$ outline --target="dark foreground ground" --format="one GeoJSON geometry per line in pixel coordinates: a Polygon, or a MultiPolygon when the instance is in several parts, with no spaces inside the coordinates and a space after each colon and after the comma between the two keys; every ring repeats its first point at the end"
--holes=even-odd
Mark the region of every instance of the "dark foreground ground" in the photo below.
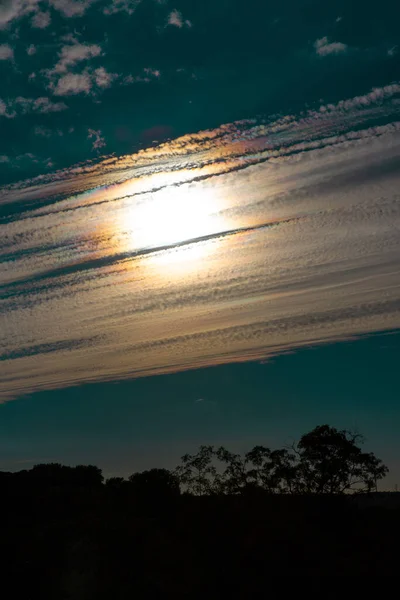
{"type": "Polygon", "coordinates": [[[96,489],[64,489],[55,487],[44,489],[1,489],[1,507],[2,597],[46,600],[71,599],[186,598],[251,597],[262,592],[263,596],[274,590],[271,582],[275,577],[280,588],[284,577],[395,575],[399,567],[400,509],[398,501],[379,502],[382,506],[374,506],[377,501],[365,499],[361,506],[345,498],[319,498],[285,496],[221,497],[134,498],[128,493],[103,487],[96,489]]]}

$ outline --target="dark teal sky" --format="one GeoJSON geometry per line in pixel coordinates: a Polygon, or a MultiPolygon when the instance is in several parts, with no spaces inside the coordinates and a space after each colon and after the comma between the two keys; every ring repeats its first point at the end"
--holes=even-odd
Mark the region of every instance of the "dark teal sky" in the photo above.
{"type": "Polygon", "coordinates": [[[287,0],[277,3],[251,0],[245,3],[238,0],[171,1],[167,0],[6,0],[0,11],[0,44],[7,44],[0,65],[0,98],[6,105],[0,111],[1,182],[6,183],[110,153],[125,154],[152,143],[240,119],[263,115],[297,113],[305,108],[352,97],[397,80],[400,66],[399,35],[400,7],[394,0],[382,0],[377,11],[376,3],[362,0],[318,2],[310,0],[287,0]],[[82,50],[67,65],[60,66],[61,54],[79,46],[82,50]],[[35,98],[48,98],[52,106],[34,107],[35,98]],[[96,71],[104,68],[107,74],[99,86],[96,71]],[[99,132],[101,143],[94,148],[95,136],[89,130],[99,132]],[[64,77],[69,77],[69,85],[59,84],[64,77]],[[315,44],[323,39],[320,54],[315,44]],[[81,77],[79,82],[70,80],[72,75],[81,77]]]}
{"type": "Polygon", "coordinates": [[[264,364],[258,363],[234,364],[126,382],[82,386],[55,392],[38,393],[0,406],[0,442],[1,468],[19,470],[41,461],[58,461],[74,464],[81,462],[99,464],[106,474],[126,475],[135,470],[157,466],[174,467],[183,453],[193,451],[202,443],[223,444],[235,451],[245,451],[257,443],[278,447],[290,442],[315,426],[326,422],[340,428],[356,428],[366,436],[366,449],[371,450],[387,462],[391,470],[385,486],[392,488],[400,478],[400,424],[399,385],[397,367],[400,348],[400,334],[395,332],[352,341],[305,349],[277,357],[264,364]]]}
{"type": "Polygon", "coordinates": [[[368,439],[368,446],[392,467],[387,486],[400,482],[399,391],[397,365],[400,347],[400,212],[399,208],[400,122],[400,2],[286,0],[276,3],[253,0],[0,0],[0,401],[0,468],[16,470],[38,462],[97,463],[108,476],[153,466],[175,467],[180,455],[206,442],[245,451],[259,442],[278,447],[322,422],[345,428],[357,427],[368,439]],[[186,267],[174,267],[174,260],[184,257],[186,267]],[[262,364],[262,357],[283,353],[262,364]]]}

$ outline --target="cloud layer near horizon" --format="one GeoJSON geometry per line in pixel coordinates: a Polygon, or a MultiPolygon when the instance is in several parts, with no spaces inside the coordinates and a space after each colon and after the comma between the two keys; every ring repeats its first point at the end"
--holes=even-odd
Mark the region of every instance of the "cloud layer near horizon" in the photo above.
{"type": "Polygon", "coordinates": [[[93,162],[0,189],[1,230],[0,257],[1,400],[40,390],[76,385],[83,382],[120,379],[234,361],[260,359],[298,347],[400,326],[400,213],[399,209],[400,159],[399,85],[395,83],[297,115],[284,115],[268,120],[246,120],[185,136],[129,156],[93,162]],[[207,204],[210,227],[194,229],[189,219],[187,238],[180,237],[178,246],[168,242],[168,228],[188,213],[196,216],[207,204]],[[160,234],[156,206],[175,206],[176,197],[184,200],[176,214],[169,216],[160,234]],[[140,232],[140,214],[153,215],[140,232]]]}

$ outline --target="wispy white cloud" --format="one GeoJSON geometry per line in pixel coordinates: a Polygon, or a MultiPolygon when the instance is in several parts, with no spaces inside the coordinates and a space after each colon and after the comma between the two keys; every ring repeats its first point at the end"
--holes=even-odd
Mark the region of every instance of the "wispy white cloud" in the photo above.
{"type": "Polygon", "coordinates": [[[63,16],[68,18],[73,17],[79,17],[83,16],[87,9],[98,0],[48,0],[50,6],[51,6],[60,12],[63,16]]]}
{"type": "Polygon", "coordinates": [[[49,12],[36,12],[32,19],[32,25],[34,28],[43,29],[47,28],[50,24],[51,20],[51,17],[49,12]]]}
{"type": "Polygon", "coordinates": [[[192,27],[192,23],[188,20],[184,20],[182,13],[175,9],[169,13],[167,20],[167,25],[174,26],[178,28],[188,27],[192,27]]]}
{"type": "Polygon", "coordinates": [[[56,82],[50,84],[50,88],[55,96],[66,96],[77,95],[82,93],[89,94],[92,87],[92,78],[88,70],[81,73],[68,73],[60,77],[56,82]]]}
{"type": "Polygon", "coordinates": [[[50,24],[50,16],[49,11],[43,10],[46,6],[57,10],[64,18],[79,17],[83,16],[89,7],[98,0],[3,0],[0,5],[0,29],[4,29],[10,26],[14,22],[24,17],[31,17],[31,23],[33,27],[44,28],[50,24]]]}
{"type": "Polygon", "coordinates": [[[0,99],[0,116],[4,116],[9,118],[13,118],[20,114],[26,114],[31,112],[44,114],[46,113],[59,112],[67,109],[68,107],[62,102],[54,102],[47,97],[29,98],[20,96],[13,99],[5,101],[0,99]]]}
{"type": "Polygon", "coordinates": [[[314,44],[314,49],[315,47],[316,53],[320,56],[326,56],[332,54],[338,54],[347,51],[347,45],[343,43],[339,42],[329,42],[328,37],[324,37],[316,40],[314,44]]]}
{"type": "Polygon", "coordinates": [[[112,73],[108,71],[103,66],[95,68],[89,65],[85,67],[82,71],[76,72],[75,67],[83,62],[87,62],[102,55],[101,45],[80,43],[74,38],[72,43],[63,46],[58,56],[58,60],[52,69],[42,71],[49,81],[49,89],[57,96],[64,96],[82,94],[88,94],[96,90],[104,90],[111,86],[112,82],[120,76],[116,73],[112,73]]]}
{"type": "Polygon", "coordinates": [[[13,21],[21,18],[26,15],[30,15],[38,10],[39,0],[6,0],[0,3],[0,29],[4,29],[10,25],[13,21]]]}
{"type": "Polygon", "coordinates": [[[144,68],[141,74],[135,75],[130,74],[124,77],[121,83],[124,85],[128,85],[130,84],[143,82],[146,83],[159,79],[161,76],[161,71],[158,69],[148,68],[144,68]]]}
{"type": "Polygon", "coordinates": [[[34,133],[35,135],[40,137],[49,138],[55,135],[59,137],[61,137],[64,135],[62,130],[58,129],[51,129],[47,127],[40,125],[34,127],[34,133]]]}
{"type": "Polygon", "coordinates": [[[105,68],[101,67],[100,68],[93,70],[87,68],[79,73],[73,73],[69,72],[50,83],[50,88],[55,96],[68,96],[77,95],[82,93],[87,95],[96,91],[103,90],[111,86],[112,82],[118,77],[118,74],[108,72],[105,68]]]}
{"type": "Polygon", "coordinates": [[[88,134],[87,138],[93,140],[92,144],[92,148],[93,150],[97,150],[106,146],[106,143],[101,131],[102,130],[96,130],[88,128],[88,134]]]}
{"type": "Polygon", "coordinates": [[[4,61],[8,60],[12,61],[14,58],[14,52],[12,48],[9,44],[3,43],[5,44],[0,44],[0,61],[4,61]]]}
{"type": "Polygon", "coordinates": [[[100,45],[95,44],[73,43],[75,44],[63,46],[59,54],[59,59],[53,68],[47,72],[48,76],[51,76],[55,74],[62,74],[67,72],[72,67],[73,67],[80,62],[89,60],[102,54],[102,50],[100,45]]]}
{"type": "MultiPolygon", "coordinates": [[[[0,312],[2,369],[0,376],[1,397],[7,399],[36,390],[192,368],[222,362],[259,359],[302,346],[398,327],[400,314],[398,255],[400,250],[399,166],[400,162],[400,106],[396,101],[399,90],[397,83],[300,115],[286,115],[270,120],[247,120],[188,135],[126,157],[111,157],[47,175],[0,190],[2,215],[13,214],[2,233],[0,248],[0,278],[4,299],[0,312]],[[188,231],[192,231],[194,215],[200,214],[195,227],[212,227],[212,238],[156,250],[160,239],[189,214],[188,231]],[[176,209],[178,199],[182,210],[172,210],[173,221],[163,207],[167,203],[176,209]],[[154,237],[143,243],[143,230],[154,237]]],[[[88,138],[101,149],[102,130],[90,129],[88,138]]],[[[25,155],[19,162],[39,159],[25,155]]]]}
{"type": "Polygon", "coordinates": [[[95,69],[93,73],[94,81],[96,85],[100,88],[104,89],[109,88],[114,80],[118,78],[118,74],[108,72],[104,67],[100,67],[95,69]]]}
{"type": "Polygon", "coordinates": [[[29,56],[30,56],[34,55],[37,51],[37,49],[35,45],[31,44],[27,47],[26,51],[29,56]]]}
{"type": "Polygon", "coordinates": [[[111,15],[120,12],[125,12],[130,15],[134,13],[138,5],[140,4],[142,0],[112,0],[103,10],[104,15],[111,15]]]}

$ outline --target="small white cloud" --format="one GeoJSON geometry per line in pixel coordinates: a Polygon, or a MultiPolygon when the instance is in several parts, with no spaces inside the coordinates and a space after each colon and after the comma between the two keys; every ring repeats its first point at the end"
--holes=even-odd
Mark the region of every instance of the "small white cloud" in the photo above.
{"type": "Polygon", "coordinates": [[[394,46],[388,50],[388,55],[392,57],[393,56],[397,54],[398,48],[397,46],[394,46]]]}
{"type": "Polygon", "coordinates": [[[161,78],[161,73],[158,69],[148,68],[144,68],[141,75],[134,76],[130,74],[124,77],[121,83],[127,85],[134,83],[148,83],[155,79],[161,78]]]}
{"type": "Polygon", "coordinates": [[[335,22],[339,23],[338,22],[342,21],[342,17],[340,16],[338,16],[335,21],[335,22]]]}
{"type": "Polygon", "coordinates": [[[51,135],[51,130],[48,128],[41,126],[36,126],[34,129],[34,134],[38,136],[43,137],[49,138],[51,135]]]}
{"type": "Polygon", "coordinates": [[[9,157],[5,155],[0,155],[0,163],[9,163],[10,161],[9,157]]]}
{"type": "Polygon", "coordinates": [[[38,12],[33,16],[32,21],[32,25],[34,28],[45,29],[50,24],[51,20],[50,13],[48,12],[38,12]]]}
{"type": "Polygon", "coordinates": [[[96,85],[101,88],[105,89],[109,87],[112,83],[118,76],[118,74],[108,72],[104,67],[100,67],[95,69],[93,74],[96,85]]]}
{"type": "Polygon", "coordinates": [[[137,7],[141,2],[143,0],[113,0],[109,5],[104,8],[103,12],[105,15],[109,15],[117,13],[123,11],[129,14],[129,15],[133,14],[137,7]]]}
{"type": "Polygon", "coordinates": [[[2,61],[6,60],[10,60],[12,61],[14,57],[14,53],[13,50],[9,44],[1,44],[0,47],[0,60],[2,61]]]}
{"type": "Polygon", "coordinates": [[[116,74],[108,73],[103,67],[93,70],[87,67],[80,73],[74,73],[69,70],[74,67],[80,62],[87,61],[93,58],[101,56],[102,50],[100,46],[96,44],[86,44],[77,42],[62,47],[59,53],[59,59],[53,68],[43,71],[50,82],[49,87],[55,95],[63,96],[66,95],[75,95],[81,93],[89,93],[93,85],[96,84],[100,87],[104,88],[108,87],[117,76],[116,74]]]}
{"type": "Polygon", "coordinates": [[[49,128],[41,126],[36,126],[34,129],[34,134],[38,136],[48,138],[52,136],[53,135],[57,135],[61,138],[63,136],[63,132],[59,129],[55,130],[53,130],[49,128]]]}
{"type": "Polygon", "coordinates": [[[7,100],[7,102],[0,99],[0,116],[3,116],[7,118],[13,118],[17,116],[17,114],[25,114],[33,112],[44,114],[54,112],[59,112],[67,109],[68,107],[63,102],[54,103],[48,97],[28,98],[20,96],[12,100],[7,100]]]}
{"type": "Polygon", "coordinates": [[[130,75],[125,76],[123,80],[123,84],[127,84],[128,85],[135,82],[135,79],[132,74],[128,74],[130,75]]]}
{"type": "Polygon", "coordinates": [[[39,97],[33,101],[33,111],[41,113],[45,113],[58,112],[65,110],[69,108],[62,102],[53,103],[49,98],[45,97],[39,97]]]}
{"type": "Polygon", "coordinates": [[[170,12],[170,13],[168,17],[167,24],[167,25],[174,26],[179,28],[183,28],[184,26],[188,27],[192,27],[192,23],[188,20],[184,20],[181,13],[177,10],[175,9],[170,12]]]}
{"type": "Polygon", "coordinates": [[[79,62],[91,59],[92,58],[100,56],[102,51],[100,46],[96,44],[91,44],[73,43],[75,44],[63,46],[59,55],[59,60],[54,67],[54,68],[47,71],[48,75],[66,73],[70,67],[74,66],[79,62]]]}
{"type": "Polygon", "coordinates": [[[13,111],[9,112],[9,107],[1,98],[0,100],[0,117],[13,118],[16,116],[16,115],[15,111],[13,111]]]}
{"type": "Polygon", "coordinates": [[[161,74],[159,70],[158,69],[146,68],[145,67],[144,71],[148,76],[156,78],[160,78],[161,74]]]}
{"type": "Polygon", "coordinates": [[[76,95],[82,93],[89,94],[92,86],[92,81],[90,73],[87,70],[81,73],[68,73],[59,79],[56,84],[51,84],[50,86],[55,96],[63,96],[76,95]]]}
{"type": "Polygon", "coordinates": [[[0,4],[0,30],[8,27],[13,21],[38,10],[39,0],[3,0],[0,4]]]}
{"type": "Polygon", "coordinates": [[[75,17],[79,17],[83,15],[86,11],[96,0],[48,0],[49,4],[54,8],[63,14],[63,16],[68,18],[75,17]]]}
{"type": "Polygon", "coordinates": [[[87,138],[90,139],[95,139],[92,143],[92,149],[95,150],[99,149],[105,146],[106,144],[104,137],[102,137],[102,133],[101,130],[96,130],[88,128],[88,134],[87,138]]]}
{"type": "Polygon", "coordinates": [[[29,56],[31,56],[35,54],[37,50],[35,45],[32,44],[27,47],[26,51],[29,56]]]}
{"type": "Polygon", "coordinates": [[[316,40],[314,44],[314,49],[315,47],[316,53],[320,56],[325,56],[331,54],[337,54],[343,52],[347,50],[347,45],[340,42],[329,42],[328,37],[324,37],[316,40]]]}

